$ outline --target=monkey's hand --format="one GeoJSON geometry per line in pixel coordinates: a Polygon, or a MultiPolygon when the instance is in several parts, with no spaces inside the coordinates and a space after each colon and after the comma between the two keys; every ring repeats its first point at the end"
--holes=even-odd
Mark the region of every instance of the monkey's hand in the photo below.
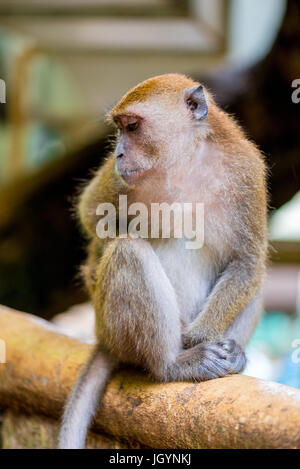
{"type": "Polygon", "coordinates": [[[184,350],[178,358],[178,362],[182,364],[185,362],[192,366],[192,372],[190,376],[199,381],[203,381],[225,376],[229,374],[240,373],[244,368],[246,364],[246,357],[241,347],[232,339],[225,339],[215,342],[204,342],[195,346],[192,349],[184,350]]]}

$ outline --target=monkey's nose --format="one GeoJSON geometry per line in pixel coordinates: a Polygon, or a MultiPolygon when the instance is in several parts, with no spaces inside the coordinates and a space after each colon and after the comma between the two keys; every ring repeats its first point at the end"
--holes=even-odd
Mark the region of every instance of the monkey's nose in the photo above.
{"type": "Polygon", "coordinates": [[[117,159],[121,159],[124,155],[123,153],[119,153],[117,156],[117,159]]]}

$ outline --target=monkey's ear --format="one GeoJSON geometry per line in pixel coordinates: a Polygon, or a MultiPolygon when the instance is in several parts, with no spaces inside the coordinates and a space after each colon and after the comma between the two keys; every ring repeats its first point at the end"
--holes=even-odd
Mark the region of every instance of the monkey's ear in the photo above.
{"type": "Polygon", "coordinates": [[[202,84],[189,90],[186,94],[186,104],[187,106],[191,111],[193,115],[196,120],[202,120],[207,116],[208,110],[207,104],[204,93],[202,84]]]}

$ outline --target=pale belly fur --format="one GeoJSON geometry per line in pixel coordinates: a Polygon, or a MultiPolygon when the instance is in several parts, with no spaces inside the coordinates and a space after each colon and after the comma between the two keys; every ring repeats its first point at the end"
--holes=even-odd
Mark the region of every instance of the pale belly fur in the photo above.
{"type": "Polygon", "coordinates": [[[168,277],[176,293],[181,316],[182,325],[184,326],[191,322],[201,311],[204,303],[211,289],[215,276],[213,266],[205,247],[197,250],[190,250],[185,248],[185,239],[169,239],[167,240],[152,240],[151,244],[156,254],[159,258],[164,270],[168,277]],[[176,248],[173,246],[176,242],[176,248]]]}

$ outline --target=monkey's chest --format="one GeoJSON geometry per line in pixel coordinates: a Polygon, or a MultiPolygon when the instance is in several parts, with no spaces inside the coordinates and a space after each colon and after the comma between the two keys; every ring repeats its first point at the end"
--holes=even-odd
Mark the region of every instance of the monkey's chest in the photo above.
{"type": "Polygon", "coordinates": [[[206,249],[190,250],[185,248],[185,241],[181,239],[171,239],[167,240],[157,240],[151,245],[159,258],[163,268],[167,275],[176,293],[178,303],[181,314],[181,320],[184,326],[190,322],[200,313],[214,281],[213,267],[206,249]]]}

